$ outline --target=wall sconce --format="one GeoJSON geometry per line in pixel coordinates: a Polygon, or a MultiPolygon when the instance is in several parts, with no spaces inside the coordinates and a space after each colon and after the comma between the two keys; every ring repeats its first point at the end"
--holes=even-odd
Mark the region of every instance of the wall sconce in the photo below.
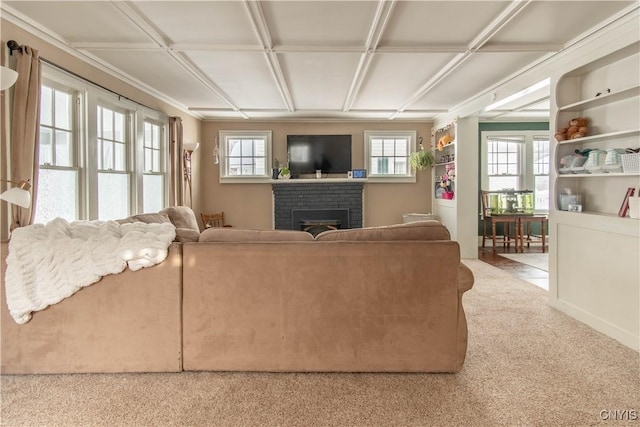
{"type": "Polygon", "coordinates": [[[214,164],[219,164],[219,149],[218,138],[215,138],[214,157],[214,164]]]}
{"type": "Polygon", "coordinates": [[[27,181],[14,182],[6,180],[1,180],[4,182],[8,182],[17,185],[13,187],[0,194],[0,199],[7,201],[9,203],[17,205],[24,208],[29,208],[31,204],[31,198],[30,194],[28,190],[31,188],[31,184],[27,181]]]}
{"type": "Polygon", "coordinates": [[[183,158],[184,178],[189,190],[189,206],[192,207],[192,184],[191,161],[192,153],[197,150],[199,146],[199,142],[193,142],[189,143],[183,143],[183,158]]]}
{"type": "Polygon", "coordinates": [[[2,74],[0,74],[0,90],[4,90],[8,89],[15,84],[16,80],[18,80],[18,73],[8,67],[2,66],[0,69],[2,69],[2,74]]]}

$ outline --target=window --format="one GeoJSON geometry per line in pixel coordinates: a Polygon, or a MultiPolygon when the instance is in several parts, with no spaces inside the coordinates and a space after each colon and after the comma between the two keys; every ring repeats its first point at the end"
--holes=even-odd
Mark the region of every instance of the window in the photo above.
{"type": "Polygon", "coordinates": [[[416,181],[413,175],[408,162],[410,152],[415,151],[416,131],[365,131],[365,163],[368,169],[368,178],[375,180],[383,180],[396,181],[400,179],[408,179],[412,182],[416,181]]]}
{"type": "Polygon", "coordinates": [[[40,104],[40,123],[39,170],[37,207],[34,220],[38,223],[45,223],[57,217],[72,221],[79,219],[78,195],[79,191],[79,174],[77,150],[77,124],[75,118],[74,102],[77,97],[73,89],[50,84],[42,86],[40,104]]]}
{"type": "Polygon", "coordinates": [[[35,221],[39,223],[45,223],[57,217],[71,221],[87,219],[108,220],[122,218],[141,212],[157,212],[166,206],[168,182],[166,147],[167,117],[160,113],[130,102],[53,67],[43,65],[43,78],[41,88],[40,138],[40,161],[35,221]]]}
{"type": "Polygon", "coordinates": [[[487,142],[488,191],[492,191],[504,189],[511,189],[520,190],[521,185],[520,174],[521,149],[524,144],[524,137],[504,137],[506,138],[491,137],[487,142]]]}
{"type": "Polygon", "coordinates": [[[164,130],[161,123],[156,123],[147,119],[144,122],[144,139],[143,137],[144,155],[143,190],[143,212],[155,212],[159,211],[165,207],[164,171],[165,156],[162,149],[163,134],[164,130]]]}
{"type": "Polygon", "coordinates": [[[126,124],[125,112],[113,110],[104,106],[97,106],[97,138],[98,148],[97,152],[98,170],[98,219],[105,220],[113,220],[128,217],[130,210],[129,154],[130,136],[126,124]]]}
{"type": "Polygon", "coordinates": [[[482,189],[492,191],[507,189],[522,190],[534,190],[535,210],[539,212],[548,211],[549,203],[549,136],[538,132],[526,131],[497,131],[495,132],[482,132],[483,149],[482,154],[482,189]]]}
{"type": "Polygon", "coordinates": [[[271,178],[270,166],[271,162],[271,131],[220,131],[222,165],[221,182],[247,182],[251,180],[263,180],[271,178]]]}
{"type": "Polygon", "coordinates": [[[534,196],[535,202],[534,206],[536,210],[548,210],[549,204],[549,162],[550,158],[549,149],[550,146],[549,137],[534,136],[533,141],[533,165],[534,187],[534,196]]]}

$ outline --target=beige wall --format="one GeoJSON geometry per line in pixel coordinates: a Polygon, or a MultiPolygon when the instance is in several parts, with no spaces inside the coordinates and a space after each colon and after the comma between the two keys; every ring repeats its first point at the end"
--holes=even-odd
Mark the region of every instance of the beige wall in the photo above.
{"type": "MultiPolygon", "coordinates": [[[[263,229],[272,229],[272,193],[271,184],[219,184],[219,166],[213,163],[214,142],[220,130],[272,130],[273,155],[282,162],[286,161],[286,134],[352,134],[352,160],[353,168],[364,168],[364,130],[416,130],[418,137],[423,137],[424,141],[430,141],[431,123],[413,122],[299,122],[281,121],[277,122],[217,121],[204,121],[202,128],[201,148],[198,152],[199,169],[198,184],[202,189],[200,202],[203,209],[195,214],[224,211],[226,222],[236,227],[263,229]]],[[[382,183],[367,183],[365,187],[364,226],[372,226],[397,223],[402,222],[402,214],[416,212],[425,213],[431,211],[431,171],[422,171],[417,174],[417,182],[396,184],[382,183]]]]}
{"type": "MultiPolygon", "coordinates": [[[[45,41],[2,19],[0,25],[2,61],[4,65],[9,58],[6,43],[10,40],[15,40],[22,45],[27,45],[38,50],[42,57],[85,78],[135,101],[171,116],[179,116],[183,118],[184,136],[184,141],[200,141],[201,121],[185,112],[177,109],[149,95],[106,73],[99,70],[53,46],[45,41]]],[[[10,90],[2,93],[1,113],[2,117],[2,140],[0,146],[1,159],[0,164],[0,176],[3,180],[10,176],[10,150],[8,126],[10,114],[10,90]]],[[[0,205],[0,230],[2,239],[7,239],[8,233],[7,204],[3,201],[0,205]]],[[[198,203],[202,198],[197,179],[193,186],[194,198],[194,208],[199,209],[198,203]]],[[[196,177],[200,172],[198,168],[198,153],[194,157],[193,173],[196,177]]]]}

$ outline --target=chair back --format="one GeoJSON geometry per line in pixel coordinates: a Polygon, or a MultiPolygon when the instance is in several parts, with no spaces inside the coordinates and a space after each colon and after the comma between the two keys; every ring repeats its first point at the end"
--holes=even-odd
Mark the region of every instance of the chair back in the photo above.
{"type": "Polygon", "coordinates": [[[491,215],[490,210],[487,208],[490,206],[489,201],[489,192],[485,190],[481,190],[481,199],[482,207],[481,216],[484,220],[485,217],[490,217],[491,215]]]}
{"type": "Polygon", "coordinates": [[[219,213],[207,214],[201,214],[202,221],[205,228],[218,227],[225,227],[224,220],[224,211],[219,213]]]}

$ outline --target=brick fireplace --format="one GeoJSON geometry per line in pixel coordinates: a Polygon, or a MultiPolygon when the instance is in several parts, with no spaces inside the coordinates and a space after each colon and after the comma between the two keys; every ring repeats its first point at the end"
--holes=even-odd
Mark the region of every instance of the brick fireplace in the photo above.
{"type": "Polygon", "coordinates": [[[274,229],[280,229],[306,230],[310,232],[336,228],[361,228],[363,224],[363,183],[325,179],[311,182],[304,180],[291,180],[272,184],[274,203],[274,229]]]}

